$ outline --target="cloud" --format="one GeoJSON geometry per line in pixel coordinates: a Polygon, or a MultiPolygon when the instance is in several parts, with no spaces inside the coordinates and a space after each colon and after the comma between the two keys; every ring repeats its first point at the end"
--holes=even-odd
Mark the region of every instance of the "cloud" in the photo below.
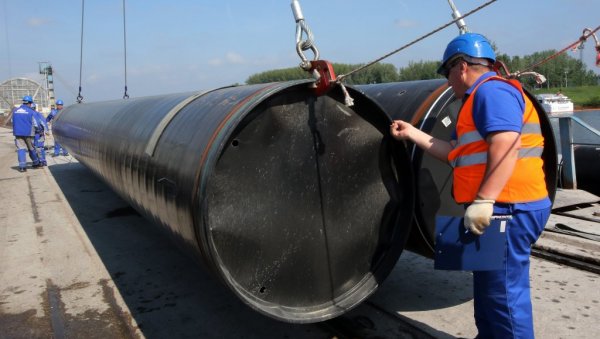
{"type": "Polygon", "coordinates": [[[394,20],[394,25],[400,28],[408,28],[417,26],[417,24],[415,21],[409,20],[400,20],[396,19],[398,20],[394,20]]]}
{"type": "Polygon", "coordinates": [[[51,20],[44,18],[40,18],[32,17],[27,19],[27,25],[31,27],[38,27],[46,25],[52,22],[51,21],[51,20]]]}
{"type": "Polygon", "coordinates": [[[226,61],[227,59],[228,63],[235,64],[242,64],[246,63],[243,57],[237,53],[229,52],[226,54],[226,61]]]}
{"type": "Polygon", "coordinates": [[[232,52],[227,52],[224,57],[220,58],[215,58],[211,59],[208,61],[209,65],[213,66],[232,65],[232,64],[236,65],[240,65],[247,64],[247,62],[244,58],[244,57],[239,54],[232,52]]]}

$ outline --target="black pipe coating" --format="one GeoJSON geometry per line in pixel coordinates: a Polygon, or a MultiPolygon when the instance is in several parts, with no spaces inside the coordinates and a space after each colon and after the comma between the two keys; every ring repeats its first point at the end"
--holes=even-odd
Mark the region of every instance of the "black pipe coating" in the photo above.
{"type": "Polygon", "coordinates": [[[314,97],[307,81],[277,83],[222,88],[204,93],[185,93],[69,106],[60,113],[54,123],[54,132],[58,142],[141,213],[170,232],[181,247],[195,255],[212,274],[219,278],[243,301],[260,312],[283,321],[300,323],[321,321],[342,314],[371,295],[394,267],[409,234],[414,200],[413,177],[405,145],[388,137],[390,119],[378,105],[353,88],[347,88],[355,101],[354,107],[345,107],[341,90],[336,88],[324,96],[314,97]]]}

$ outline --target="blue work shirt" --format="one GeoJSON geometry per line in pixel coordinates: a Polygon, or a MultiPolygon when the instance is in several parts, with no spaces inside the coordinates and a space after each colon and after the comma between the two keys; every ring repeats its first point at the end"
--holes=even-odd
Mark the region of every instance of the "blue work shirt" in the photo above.
{"type": "Polygon", "coordinates": [[[22,105],[13,111],[12,117],[13,129],[13,136],[29,137],[34,136],[35,129],[38,125],[35,118],[35,111],[26,105],[22,105]]]}
{"type": "Polygon", "coordinates": [[[47,116],[46,121],[49,122],[59,113],[59,110],[56,109],[52,109],[49,115],[47,116]]]}
{"type": "MultiPolygon", "coordinates": [[[[513,86],[505,82],[492,80],[481,84],[477,90],[473,103],[473,119],[477,129],[480,134],[484,139],[491,133],[497,132],[512,131],[516,132],[520,134],[523,126],[523,116],[525,108],[525,102],[523,96],[519,90],[513,86]]],[[[541,209],[551,207],[551,200],[547,197],[543,199],[526,203],[520,203],[508,204],[498,203],[494,205],[494,214],[511,214],[514,210],[528,211],[541,209]]],[[[464,102],[467,98],[480,83],[489,77],[497,75],[495,72],[487,72],[478,78],[475,82],[465,93],[464,102]]],[[[456,139],[455,132],[452,138],[456,139]]]]}
{"type": "MultiPolygon", "coordinates": [[[[513,131],[520,134],[523,126],[523,115],[525,107],[525,103],[520,91],[512,85],[502,81],[487,81],[478,88],[473,104],[473,118],[478,131],[484,139],[491,133],[505,131],[513,131]]],[[[481,76],[466,92],[465,98],[472,93],[475,88],[484,80],[497,74],[494,72],[488,72],[481,76]]]]}

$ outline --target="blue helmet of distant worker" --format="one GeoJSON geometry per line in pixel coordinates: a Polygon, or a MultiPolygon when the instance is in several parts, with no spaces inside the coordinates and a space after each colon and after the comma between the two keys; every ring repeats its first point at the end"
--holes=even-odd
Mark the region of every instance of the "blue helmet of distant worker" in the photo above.
{"type": "Polygon", "coordinates": [[[56,101],[56,105],[63,105],[63,101],[60,99],[59,99],[56,101]]]}
{"type": "Polygon", "coordinates": [[[25,103],[33,103],[33,100],[31,96],[29,95],[25,95],[27,96],[24,96],[22,100],[24,104],[25,103]]]}
{"type": "Polygon", "coordinates": [[[496,60],[496,55],[490,43],[483,35],[475,33],[465,33],[454,38],[447,46],[443,56],[442,62],[436,73],[443,75],[447,62],[457,55],[464,55],[475,58],[482,58],[489,59],[493,65],[496,60]]]}

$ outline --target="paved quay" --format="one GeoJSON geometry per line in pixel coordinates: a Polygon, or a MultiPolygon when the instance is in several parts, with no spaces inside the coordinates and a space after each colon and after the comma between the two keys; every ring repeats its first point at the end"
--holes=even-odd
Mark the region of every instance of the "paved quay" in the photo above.
{"type": "MultiPolygon", "coordinates": [[[[341,327],[350,327],[356,338],[440,338],[475,337],[476,331],[472,316],[472,285],[470,272],[434,271],[432,260],[407,252],[403,253],[394,270],[374,295],[362,304],[338,319],[321,324],[298,325],[278,322],[253,311],[173,245],[170,239],[157,227],[137,214],[132,208],[72,157],[48,157],[48,168],[17,172],[16,154],[11,129],[0,128],[0,338],[316,338],[344,338],[337,330],[341,327]]],[[[533,257],[531,273],[536,333],[538,338],[597,338],[600,328],[600,274],[533,257]]],[[[546,228],[559,228],[560,232],[546,232],[537,245],[586,260],[600,260],[600,248],[597,241],[567,234],[573,228],[591,236],[599,233],[600,223],[593,221],[600,214],[597,197],[574,192],[580,199],[577,210],[554,215],[546,228]],[[586,222],[574,221],[569,214],[585,214],[586,222]]]]}

